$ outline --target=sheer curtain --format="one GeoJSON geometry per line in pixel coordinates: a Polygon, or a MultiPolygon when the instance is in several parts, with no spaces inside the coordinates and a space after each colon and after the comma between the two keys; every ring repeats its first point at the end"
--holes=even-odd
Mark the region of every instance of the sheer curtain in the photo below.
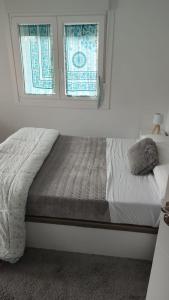
{"type": "Polygon", "coordinates": [[[47,24],[41,25],[19,25],[20,45],[21,52],[22,56],[22,64],[24,76],[25,89],[25,93],[30,94],[52,94],[55,92],[54,69],[53,58],[51,26],[47,24]]]}
{"type": "Polygon", "coordinates": [[[66,95],[71,96],[97,96],[97,88],[98,66],[98,24],[79,24],[77,25],[64,25],[64,35],[65,67],[65,76],[66,84],[65,89],[66,95]]]}

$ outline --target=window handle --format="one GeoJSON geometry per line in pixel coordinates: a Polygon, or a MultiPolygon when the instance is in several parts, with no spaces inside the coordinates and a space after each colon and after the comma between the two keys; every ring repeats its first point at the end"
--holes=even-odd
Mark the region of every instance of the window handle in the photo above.
{"type": "Polygon", "coordinates": [[[103,80],[101,76],[99,74],[97,83],[98,95],[98,107],[97,105],[98,109],[100,107],[103,100],[103,80]]]}

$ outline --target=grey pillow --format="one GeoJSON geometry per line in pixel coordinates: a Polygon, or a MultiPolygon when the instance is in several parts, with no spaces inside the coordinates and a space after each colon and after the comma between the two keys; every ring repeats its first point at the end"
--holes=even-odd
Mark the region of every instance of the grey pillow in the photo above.
{"type": "Polygon", "coordinates": [[[159,164],[159,160],[157,147],[155,142],[150,138],[146,138],[141,140],[135,144],[129,149],[128,153],[129,163],[131,171],[132,174],[137,175],[146,175],[150,173],[154,168],[155,166],[159,164]]]}

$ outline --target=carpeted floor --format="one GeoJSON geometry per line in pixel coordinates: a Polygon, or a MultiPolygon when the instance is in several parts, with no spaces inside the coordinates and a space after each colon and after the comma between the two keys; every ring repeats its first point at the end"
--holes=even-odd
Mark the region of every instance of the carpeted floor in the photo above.
{"type": "Polygon", "coordinates": [[[27,249],[23,258],[16,264],[12,265],[4,262],[0,263],[0,300],[69,300],[141,300],[145,299],[146,292],[151,266],[151,262],[135,260],[109,257],[92,255],[77,254],[53,251],[49,250],[31,249],[27,249]]]}

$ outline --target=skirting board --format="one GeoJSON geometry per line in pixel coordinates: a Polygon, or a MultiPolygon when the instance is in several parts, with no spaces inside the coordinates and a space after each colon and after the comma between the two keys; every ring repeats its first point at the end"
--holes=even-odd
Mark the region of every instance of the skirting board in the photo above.
{"type": "Polygon", "coordinates": [[[27,246],[31,247],[49,249],[54,249],[54,250],[75,252],[102,255],[121,257],[126,257],[136,259],[141,259],[152,260],[154,252],[156,240],[156,234],[132,232],[113,230],[90,228],[72,226],[55,224],[36,223],[32,222],[26,222],[27,240],[27,246]]]}

